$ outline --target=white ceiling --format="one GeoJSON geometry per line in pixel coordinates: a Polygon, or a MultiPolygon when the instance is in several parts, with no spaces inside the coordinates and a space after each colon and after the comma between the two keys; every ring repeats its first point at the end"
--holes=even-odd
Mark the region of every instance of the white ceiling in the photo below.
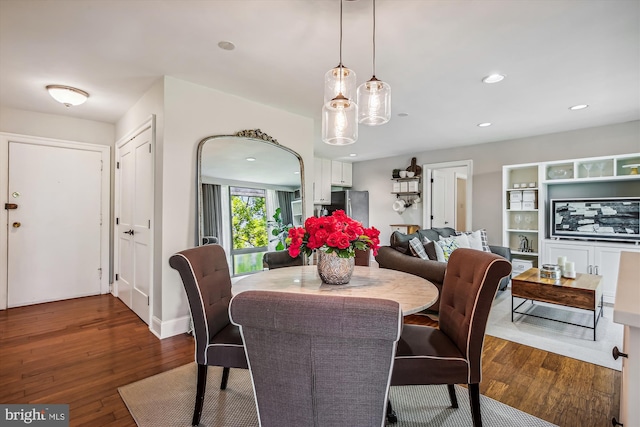
{"type": "MultiPolygon", "coordinates": [[[[529,136],[640,119],[640,1],[631,0],[377,0],[376,77],[392,85],[392,119],[388,124],[377,127],[360,126],[360,139],[352,146],[334,147],[321,143],[319,135],[324,73],[339,62],[339,0],[0,0],[0,106],[115,123],[161,75],[169,75],[313,118],[316,124],[315,153],[322,157],[347,160],[349,153],[357,153],[356,161],[529,136]],[[52,100],[44,89],[47,84],[65,84],[86,90],[92,95],[86,104],[68,109],[52,100]],[[481,78],[495,71],[508,75],[503,82],[491,85],[481,83],[481,78]],[[221,39],[234,42],[237,49],[225,52],[216,46],[221,39]],[[569,111],[569,106],[583,103],[591,105],[587,110],[569,111]],[[478,128],[479,122],[493,122],[490,128],[478,128]]],[[[372,75],[372,0],[344,2],[343,62],[357,73],[359,85],[372,75]]]]}

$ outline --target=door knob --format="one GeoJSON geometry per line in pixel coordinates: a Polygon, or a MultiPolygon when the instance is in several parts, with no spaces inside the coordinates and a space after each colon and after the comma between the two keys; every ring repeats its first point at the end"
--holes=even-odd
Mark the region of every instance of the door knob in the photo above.
{"type": "Polygon", "coordinates": [[[15,222],[11,225],[15,228],[19,228],[21,225],[21,223],[19,222],[15,222]]]}
{"type": "Polygon", "coordinates": [[[619,350],[617,346],[614,346],[613,350],[612,351],[612,355],[614,359],[615,360],[616,360],[620,357],[628,358],[628,354],[619,351],[619,350]]]}
{"type": "Polygon", "coordinates": [[[134,231],[133,230],[129,230],[122,233],[124,234],[128,234],[132,236],[134,235],[134,231]]]}

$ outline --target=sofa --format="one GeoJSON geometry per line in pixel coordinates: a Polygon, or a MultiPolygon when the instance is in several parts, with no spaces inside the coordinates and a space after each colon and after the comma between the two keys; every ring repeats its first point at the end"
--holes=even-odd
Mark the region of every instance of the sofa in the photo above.
{"type": "MultiPolygon", "coordinates": [[[[442,228],[422,229],[410,234],[406,234],[396,231],[391,234],[389,246],[381,246],[375,258],[381,268],[386,268],[405,272],[419,276],[433,283],[441,293],[447,263],[436,260],[434,254],[427,249],[429,259],[422,259],[412,251],[410,241],[414,238],[418,238],[422,243],[439,241],[441,237],[447,238],[465,233],[459,233],[453,228],[446,227],[442,228]]],[[[499,255],[511,262],[511,250],[507,247],[489,245],[486,241],[486,235],[483,233],[485,251],[487,247],[491,252],[499,255]]],[[[510,275],[500,280],[499,291],[505,290],[510,282],[510,275]]],[[[439,313],[440,297],[426,312],[439,313]]]]}

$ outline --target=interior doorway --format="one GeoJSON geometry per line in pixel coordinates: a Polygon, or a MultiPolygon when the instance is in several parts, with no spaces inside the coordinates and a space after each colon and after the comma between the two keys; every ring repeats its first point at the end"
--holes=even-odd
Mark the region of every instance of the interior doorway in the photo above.
{"type": "Polygon", "coordinates": [[[423,165],[423,192],[424,196],[423,213],[424,228],[450,227],[459,230],[472,230],[472,160],[462,160],[450,162],[427,164],[423,165]]]}

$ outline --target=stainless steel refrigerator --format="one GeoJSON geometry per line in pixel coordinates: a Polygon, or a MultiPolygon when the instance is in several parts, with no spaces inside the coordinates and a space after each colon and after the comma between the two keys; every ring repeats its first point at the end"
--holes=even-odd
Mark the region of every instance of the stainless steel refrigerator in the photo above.
{"type": "Polygon", "coordinates": [[[331,205],[325,207],[330,215],[334,210],[344,210],[348,216],[362,223],[364,227],[369,227],[369,195],[368,191],[359,191],[346,190],[342,191],[335,191],[331,193],[331,205]]]}

